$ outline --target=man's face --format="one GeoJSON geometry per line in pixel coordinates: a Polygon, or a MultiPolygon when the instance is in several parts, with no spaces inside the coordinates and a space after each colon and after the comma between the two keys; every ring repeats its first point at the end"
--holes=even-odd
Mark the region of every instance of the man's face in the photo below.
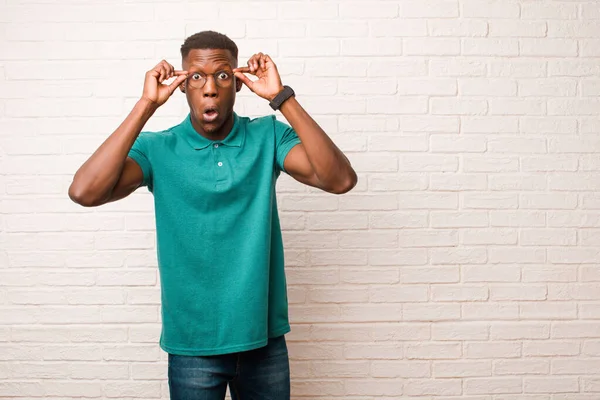
{"type": "Polygon", "coordinates": [[[185,92],[192,116],[201,129],[208,134],[219,132],[222,127],[232,115],[236,94],[241,88],[242,82],[234,78],[232,70],[237,67],[237,62],[232,56],[229,50],[219,49],[192,49],[182,63],[183,70],[188,71],[188,79],[182,83],[180,89],[185,92]]]}

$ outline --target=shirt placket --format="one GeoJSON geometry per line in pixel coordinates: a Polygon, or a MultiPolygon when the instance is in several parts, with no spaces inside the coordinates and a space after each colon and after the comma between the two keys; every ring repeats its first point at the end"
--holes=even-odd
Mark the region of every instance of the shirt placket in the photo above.
{"type": "Polygon", "coordinates": [[[215,177],[217,182],[221,182],[226,180],[226,169],[225,162],[223,158],[222,143],[215,143],[212,147],[213,154],[213,158],[215,165],[215,172],[216,170],[215,177]]]}

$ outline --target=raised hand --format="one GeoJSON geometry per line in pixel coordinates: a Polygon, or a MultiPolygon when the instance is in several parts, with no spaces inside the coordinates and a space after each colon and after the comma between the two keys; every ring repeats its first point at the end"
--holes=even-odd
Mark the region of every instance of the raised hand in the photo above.
{"type": "Polygon", "coordinates": [[[161,106],[168,100],[175,90],[188,76],[188,71],[183,71],[175,70],[173,66],[164,60],[163,60],[151,70],[147,72],[146,71],[142,98],[149,101],[157,106],[161,106]],[[167,80],[173,77],[176,77],[174,81],[168,85],[162,83],[167,80]]]}
{"type": "Polygon", "coordinates": [[[271,101],[283,88],[280,76],[276,66],[270,56],[262,53],[256,53],[248,60],[247,67],[240,67],[233,70],[235,76],[239,79],[253,92],[266,100],[271,101]],[[253,81],[243,73],[248,73],[257,77],[259,80],[253,81]]]}

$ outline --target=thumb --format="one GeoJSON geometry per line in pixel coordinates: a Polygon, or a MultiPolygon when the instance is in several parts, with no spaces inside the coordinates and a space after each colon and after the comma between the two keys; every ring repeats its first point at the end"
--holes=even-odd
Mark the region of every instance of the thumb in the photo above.
{"type": "Polygon", "coordinates": [[[174,94],[173,93],[181,83],[187,79],[187,75],[180,75],[176,77],[176,78],[169,86],[169,90],[170,94],[174,94]]]}

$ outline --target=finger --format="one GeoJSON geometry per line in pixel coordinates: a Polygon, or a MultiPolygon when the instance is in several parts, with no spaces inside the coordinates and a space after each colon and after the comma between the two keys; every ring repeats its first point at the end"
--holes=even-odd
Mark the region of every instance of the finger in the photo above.
{"type": "Polygon", "coordinates": [[[239,72],[234,72],[234,75],[240,80],[251,90],[253,90],[253,82],[246,76],[243,73],[239,72]]]}
{"type": "Polygon", "coordinates": [[[253,72],[254,66],[254,57],[256,56],[252,56],[248,61],[247,64],[250,72],[253,72]]]}
{"type": "Polygon", "coordinates": [[[167,79],[167,72],[165,67],[163,66],[161,66],[161,71],[160,80],[161,84],[163,82],[167,79]]]}
{"type": "Polygon", "coordinates": [[[261,61],[264,56],[265,55],[261,52],[260,51],[257,55],[256,59],[256,63],[255,67],[257,70],[260,66],[262,69],[262,63],[261,61]]]}
{"type": "Polygon", "coordinates": [[[265,64],[266,64],[270,63],[274,65],[272,66],[275,66],[275,64],[271,57],[269,55],[265,55],[265,64]]]}
{"type": "Polygon", "coordinates": [[[253,72],[257,70],[258,66],[259,54],[254,54],[250,59],[248,64],[253,72]]]}
{"type": "Polygon", "coordinates": [[[184,70],[174,70],[173,72],[175,76],[184,75],[188,76],[188,71],[184,70]]]}
{"type": "Polygon", "coordinates": [[[169,88],[170,94],[174,94],[173,93],[181,83],[183,83],[187,77],[187,74],[183,75],[182,73],[182,75],[178,75],[174,81],[169,85],[169,88]]]}
{"type": "Polygon", "coordinates": [[[257,62],[259,67],[264,70],[265,67],[264,62],[264,55],[261,51],[261,53],[258,53],[257,62]]]}
{"type": "Polygon", "coordinates": [[[167,73],[168,69],[168,63],[164,60],[162,60],[159,64],[159,68],[161,72],[161,81],[162,81],[166,79],[168,75],[167,73]]]}
{"type": "Polygon", "coordinates": [[[234,74],[235,72],[250,73],[250,68],[248,67],[240,67],[233,69],[234,74]]]}

